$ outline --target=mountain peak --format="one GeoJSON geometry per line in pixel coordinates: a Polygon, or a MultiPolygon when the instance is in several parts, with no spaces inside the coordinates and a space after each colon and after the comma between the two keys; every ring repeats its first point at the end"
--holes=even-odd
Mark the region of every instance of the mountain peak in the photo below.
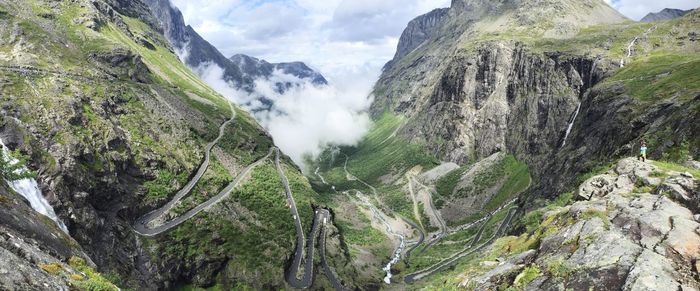
{"type": "Polygon", "coordinates": [[[685,10],[669,8],[665,8],[657,13],[650,13],[640,20],[640,22],[647,22],[660,21],[671,20],[680,17],[684,16],[694,10],[685,10]]]}

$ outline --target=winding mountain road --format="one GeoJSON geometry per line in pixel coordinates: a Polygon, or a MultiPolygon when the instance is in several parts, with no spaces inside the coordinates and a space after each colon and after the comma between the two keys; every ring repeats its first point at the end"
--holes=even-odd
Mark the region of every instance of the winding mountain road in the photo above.
{"type": "MultiPolygon", "coordinates": [[[[180,189],[170,201],[161,207],[150,212],[137,220],[134,226],[134,230],[138,233],[145,236],[154,236],[164,232],[180,224],[201,211],[201,209],[195,213],[188,213],[182,216],[153,228],[149,228],[148,224],[169,211],[184,197],[190,193],[194,187],[204,175],[209,167],[209,162],[211,159],[211,151],[221,139],[224,135],[227,126],[232,123],[236,118],[236,110],[234,110],[233,105],[229,103],[231,110],[231,118],[223,123],[219,128],[219,134],[213,141],[208,144],[204,150],[204,160],[195,174],[185,186],[180,189]]],[[[252,165],[247,168],[236,178],[232,184],[235,187],[240,178],[250,170],[252,165]]]]}
{"type": "MultiPolygon", "coordinates": [[[[229,195],[232,191],[249,172],[269,158],[272,152],[272,148],[269,153],[263,158],[248,166],[225,188],[215,196],[203,203],[190,210],[184,214],[174,219],[170,220],[155,227],[149,227],[148,225],[151,221],[171,209],[165,206],[138,220],[134,226],[134,229],[139,235],[152,237],[167,231],[183,223],[203,211],[220,202],[229,195]]],[[[182,197],[177,198],[181,199],[182,197]]]]}
{"type": "Polygon", "coordinates": [[[446,223],[442,217],[441,213],[437,209],[434,205],[433,199],[433,195],[435,194],[434,190],[427,186],[421,183],[414,177],[408,175],[409,184],[415,183],[422,187],[430,193],[428,200],[430,209],[438,222],[438,226],[440,233],[436,236],[430,239],[426,245],[421,249],[421,253],[438,241],[443,237],[447,235],[448,229],[446,223]]]}
{"type": "Polygon", "coordinates": [[[517,207],[512,207],[509,211],[506,217],[489,240],[474,248],[474,246],[481,238],[487,222],[484,222],[477,235],[471,243],[469,247],[447,259],[444,260],[424,270],[407,275],[404,279],[405,283],[411,284],[416,281],[431,275],[451,266],[463,257],[473,254],[491,244],[504,233],[506,229],[510,224],[517,210],[517,207]]]}
{"type": "Polygon", "coordinates": [[[314,266],[314,247],[316,238],[320,236],[321,242],[320,250],[321,254],[321,263],[325,273],[331,283],[336,290],[340,290],[344,289],[328,264],[325,255],[325,226],[331,218],[330,212],[325,209],[320,209],[316,210],[310,235],[306,240],[296,204],[288,180],[280,163],[280,150],[274,147],[275,153],[275,166],[282,182],[287,200],[290,206],[290,210],[293,216],[297,237],[297,245],[291,267],[287,271],[286,278],[287,282],[292,288],[303,289],[311,287],[313,282],[314,266]],[[304,256],[304,246],[306,246],[306,255],[303,267],[303,274],[300,278],[299,274],[302,267],[302,260],[304,256]],[[321,228],[321,234],[317,235],[320,226],[321,228]]]}

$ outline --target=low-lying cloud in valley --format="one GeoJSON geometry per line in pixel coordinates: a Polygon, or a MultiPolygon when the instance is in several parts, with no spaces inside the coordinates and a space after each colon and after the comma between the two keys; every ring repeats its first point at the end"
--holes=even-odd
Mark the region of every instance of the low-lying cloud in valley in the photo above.
{"type": "Polygon", "coordinates": [[[256,91],[251,93],[235,89],[223,79],[223,69],[216,65],[211,64],[196,69],[201,78],[221,94],[240,105],[254,116],[272,135],[276,144],[299,165],[303,165],[305,158],[315,157],[329,145],[354,145],[364,136],[371,124],[367,111],[372,100],[369,96],[374,78],[357,78],[350,73],[342,79],[330,79],[330,85],[321,86],[312,84],[309,79],[300,79],[277,70],[269,79],[256,79],[256,91]],[[276,90],[277,84],[287,82],[296,84],[282,94],[276,90]],[[272,107],[260,101],[261,96],[274,101],[272,107]]]}

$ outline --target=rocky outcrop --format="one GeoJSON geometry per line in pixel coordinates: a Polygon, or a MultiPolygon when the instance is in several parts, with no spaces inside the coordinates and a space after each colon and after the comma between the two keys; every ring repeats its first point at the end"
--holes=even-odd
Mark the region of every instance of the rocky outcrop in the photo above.
{"type": "MultiPolygon", "coordinates": [[[[3,263],[0,267],[0,290],[69,290],[69,279],[61,275],[57,272],[63,270],[75,274],[79,273],[66,265],[69,259],[75,256],[87,258],[87,256],[80,247],[77,242],[58,228],[51,219],[40,214],[33,210],[27,201],[7,187],[4,181],[0,181],[0,259],[3,263]],[[51,273],[52,267],[59,265],[55,273],[51,273]]],[[[90,262],[90,266],[95,266],[90,262]]]]}
{"type": "Polygon", "coordinates": [[[644,22],[665,21],[670,20],[682,17],[693,10],[686,10],[666,8],[656,13],[649,13],[639,21],[644,22]]]}
{"type": "Polygon", "coordinates": [[[441,25],[449,10],[448,8],[444,8],[440,9],[436,9],[426,14],[420,16],[410,21],[407,27],[403,32],[400,38],[398,47],[394,59],[400,59],[412,51],[432,36],[435,31],[437,26],[441,25]]]}
{"type": "Polygon", "coordinates": [[[700,258],[700,224],[693,216],[694,212],[684,206],[683,202],[665,193],[659,185],[667,184],[687,183],[694,196],[698,194],[698,180],[693,179],[677,182],[683,174],[632,159],[623,159],[607,173],[590,179],[579,188],[578,195],[582,200],[565,207],[550,209],[543,216],[541,225],[548,227],[536,248],[503,260],[494,269],[486,268],[477,275],[471,274],[462,279],[462,286],[468,286],[472,282],[486,283],[494,289],[499,286],[515,284],[527,290],[635,290],[697,290],[700,286],[700,281],[697,276],[697,263],[700,258]],[[537,271],[525,281],[517,275],[526,269],[537,271]],[[609,181],[604,184],[597,181],[609,181]]]}

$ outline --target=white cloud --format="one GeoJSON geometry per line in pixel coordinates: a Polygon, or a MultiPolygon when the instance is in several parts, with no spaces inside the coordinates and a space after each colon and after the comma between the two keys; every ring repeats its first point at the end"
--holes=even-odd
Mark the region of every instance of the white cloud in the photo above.
{"type": "Polygon", "coordinates": [[[650,12],[658,12],[665,8],[685,9],[683,10],[699,8],[700,4],[700,0],[667,0],[663,1],[653,0],[606,0],[608,3],[626,16],[634,20],[639,20],[650,12]]]}
{"type": "Polygon", "coordinates": [[[258,111],[255,116],[274,138],[276,144],[298,164],[303,166],[304,158],[310,156],[315,157],[326,147],[332,145],[353,145],[363,137],[370,125],[370,119],[366,111],[372,100],[366,96],[374,83],[368,82],[340,83],[334,86],[316,86],[308,82],[292,88],[283,95],[275,91],[275,83],[287,81],[300,82],[296,77],[276,71],[269,80],[256,80],[256,93],[250,94],[236,90],[223,80],[223,69],[215,65],[209,64],[197,69],[202,79],[218,92],[252,112],[264,106],[257,100],[261,95],[276,101],[271,111],[258,111]]]}

